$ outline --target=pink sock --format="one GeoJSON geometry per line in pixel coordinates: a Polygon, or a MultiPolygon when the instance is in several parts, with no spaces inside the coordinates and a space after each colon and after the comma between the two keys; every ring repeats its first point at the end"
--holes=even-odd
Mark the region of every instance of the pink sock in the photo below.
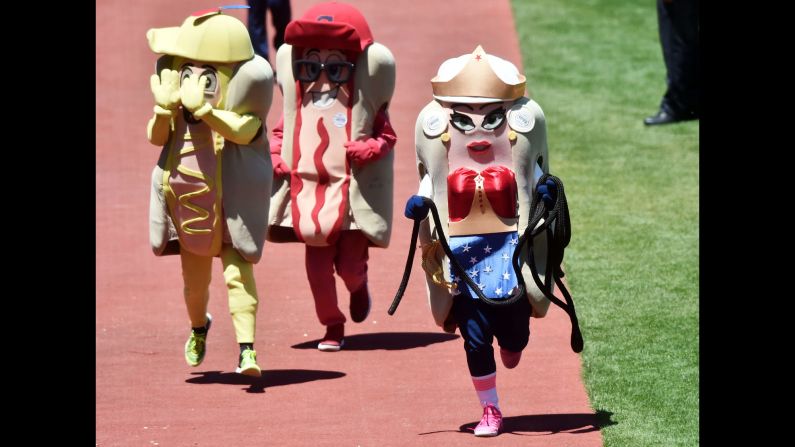
{"type": "Polygon", "coordinates": [[[494,373],[478,377],[472,377],[473,384],[482,407],[484,407],[489,404],[494,406],[499,409],[497,392],[496,387],[496,371],[494,373]]]}

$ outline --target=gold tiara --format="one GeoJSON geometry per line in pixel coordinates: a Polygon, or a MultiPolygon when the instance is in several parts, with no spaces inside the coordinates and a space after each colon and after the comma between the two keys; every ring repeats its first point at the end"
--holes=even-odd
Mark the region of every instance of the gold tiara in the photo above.
{"type": "Polygon", "coordinates": [[[475,97],[492,98],[498,100],[514,100],[524,96],[526,77],[518,73],[519,84],[507,84],[495,73],[494,69],[487,59],[487,54],[480,45],[472,52],[464,67],[455,76],[446,81],[440,81],[438,75],[431,80],[434,97],[475,97]]]}

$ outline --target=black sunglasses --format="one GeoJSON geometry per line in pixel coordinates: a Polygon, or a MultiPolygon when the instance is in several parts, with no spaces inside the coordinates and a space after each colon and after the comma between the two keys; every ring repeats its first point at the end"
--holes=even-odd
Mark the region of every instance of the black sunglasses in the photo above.
{"type": "Polygon", "coordinates": [[[303,82],[311,82],[318,79],[322,70],[325,70],[329,80],[335,83],[343,83],[348,81],[356,65],[350,62],[338,61],[323,63],[311,60],[296,60],[293,65],[295,78],[303,82]]]}

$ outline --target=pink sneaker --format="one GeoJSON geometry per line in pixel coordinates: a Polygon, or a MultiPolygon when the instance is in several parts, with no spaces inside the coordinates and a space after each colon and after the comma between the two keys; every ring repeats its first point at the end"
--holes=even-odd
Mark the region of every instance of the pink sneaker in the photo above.
{"type": "Polygon", "coordinates": [[[475,427],[474,432],[475,436],[482,437],[490,437],[497,436],[502,428],[502,413],[493,405],[489,404],[484,409],[482,418],[479,424],[475,427]]]}
{"type": "Polygon", "coordinates": [[[506,368],[511,369],[516,367],[519,363],[521,358],[522,352],[514,352],[510,351],[500,348],[500,356],[503,364],[506,368]]]}
{"type": "Polygon", "coordinates": [[[339,323],[331,326],[327,326],[326,332],[322,340],[318,345],[318,349],[321,351],[339,351],[344,344],[344,323],[339,323]]]}

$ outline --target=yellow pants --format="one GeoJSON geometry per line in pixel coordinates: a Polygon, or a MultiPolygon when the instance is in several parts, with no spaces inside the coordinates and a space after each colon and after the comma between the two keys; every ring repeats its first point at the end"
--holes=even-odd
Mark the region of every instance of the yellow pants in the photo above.
{"type": "MultiPolygon", "coordinates": [[[[224,244],[221,254],[221,258],[224,269],[224,276],[228,292],[229,311],[232,317],[238,343],[253,343],[255,338],[256,318],[258,299],[252,264],[241,257],[237,250],[228,244],[224,244]]],[[[182,271],[184,282],[184,297],[192,327],[200,327],[206,325],[206,315],[209,298],[209,287],[211,280],[211,270],[213,257],[195,255],[183,249],[180,253],[182,264],[182,271]]]]}

